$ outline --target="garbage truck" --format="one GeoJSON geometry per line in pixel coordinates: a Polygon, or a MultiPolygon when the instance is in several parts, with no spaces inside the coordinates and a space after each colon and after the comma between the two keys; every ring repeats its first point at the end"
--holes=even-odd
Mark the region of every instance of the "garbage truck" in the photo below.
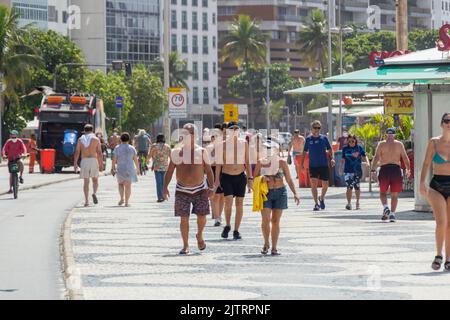
{"type": "Polygon", "coordinates": [[[91,94],[64,94],[53,93],[43,96],[38,114],[39,122],[37,141],[38,148],[42,150],[47,149],[55,149],[54,172],[61,172],[63,168],[73,166],[74,155],[78,139],[83,133],[84,127],[87,123],[93,125],[95,133],[101,132],[104,137],[106,137],[106,117],[102,100],[91,94]]]}

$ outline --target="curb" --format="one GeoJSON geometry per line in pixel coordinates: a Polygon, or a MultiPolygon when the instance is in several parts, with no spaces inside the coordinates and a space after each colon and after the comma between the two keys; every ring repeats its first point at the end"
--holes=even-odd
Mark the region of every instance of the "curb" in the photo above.
{"type": "Polygon", "coordinates": [[[85,300],[81,286],[81,280],[80,276],[75,267],[75,262],[74,255],[72,250],[71,227],[72,223],[72,219],[75,209],[76,208],[72,208],[69,213],[61,229],[60,244],[61,264],[62,268],[62,272],[64,280],[64,284],[66,289],[66,296],[65,294],[67,300],[85,300]],[[74,285],[78,283],[78,286],[74,285]]]}

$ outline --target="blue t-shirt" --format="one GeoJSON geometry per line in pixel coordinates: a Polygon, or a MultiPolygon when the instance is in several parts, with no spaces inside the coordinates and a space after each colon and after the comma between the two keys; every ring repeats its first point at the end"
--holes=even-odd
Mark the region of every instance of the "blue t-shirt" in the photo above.
{"type": "Polygon", "coordinates": [[[328,161],[326,151],[331,149],[331,146],[326,136],[321,134],[317,138],[311,135],[306,138],[304,149],[304,152],[309,152],[309,166],[314,168],[321,167],[328,167],[328,161]]]}
{"type": "Polygon", "coordinates": [[[359,145],[355,145],[354,147],[347,146],[343,148],[342,153],[344,161],[345,159],[344,173],[354,173],[361,174],[362,172],[362,157],[367,156],[363,147],[359,145]]]}

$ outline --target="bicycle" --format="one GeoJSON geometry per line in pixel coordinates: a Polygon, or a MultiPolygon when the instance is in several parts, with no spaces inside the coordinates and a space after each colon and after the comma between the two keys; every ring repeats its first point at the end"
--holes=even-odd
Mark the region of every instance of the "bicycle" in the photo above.
{"type": "Polygon", "coordinates": [[[139,168],[141,175],[146,175],[147,170],[148,172],[147,161],[147,157],[145,153],[140,153],[139,156],[138,160],[139,162],[139,168]]]}
{"type": "Polygon", "coordinates": [[[19,159],[15,159],[17,160],[12,160],[8,162],[8,167],[11,179],[12,179],[12,184],[14,199],[17,199],[18,197],[19,183],[19,177],[18,175],[19,171],[19,167],[18,163],[17,163],[19,159]]]}

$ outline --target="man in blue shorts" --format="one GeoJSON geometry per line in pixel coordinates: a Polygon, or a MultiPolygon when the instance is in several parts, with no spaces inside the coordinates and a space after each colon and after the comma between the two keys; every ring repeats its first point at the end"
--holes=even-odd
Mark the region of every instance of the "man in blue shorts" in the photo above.
{"type": "Polygon", "coordinates": [[[315,202],[314,211],[317,211],[325,209],[325,197],[329,184],[329,167],[327,155],[327,150],[330,150],[331,167],[335,166],[334,154],[328,139],[325,135],[320,134],[321,126],[320,121],[316,120],[311,124],[312,134],[306,138],[301,165],[301,171],[304,167],[304,158],[307,151],[309,154],[309,167],[311,182],[311,189],[313,198],[315,202]],[[318,198],[318,192],[317,188],[319,179],[322,180],[322,189],[320,198],[318,198]]]}

